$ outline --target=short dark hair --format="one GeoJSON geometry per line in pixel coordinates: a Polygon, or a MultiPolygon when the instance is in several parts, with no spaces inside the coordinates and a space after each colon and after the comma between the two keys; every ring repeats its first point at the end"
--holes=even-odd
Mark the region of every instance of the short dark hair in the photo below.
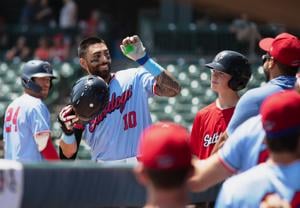
{"type": "Polygon", "coordinates": [[[145,168],[146,174],[148,174],[149,177],[155,187],[161,189],[171,189],[180,187],[184,184],[187,179],[189,173],[192,169],[192,167],[191,166],[187,168],[183,168],[175,170],[159,170],[155,169],[145,168]]]}
{"type": "Polygon", "coordinates": [[[89,46],[97,43],[102,43],[106,44],[104,40],[100,38],[96,37],[90,37],[83,39],[80,43],[78,49],[78,56],[81,58],[85,56],[86,55],[86,51],[89,46]]]}
{"type": "Polygon", "coordinates": [[[284,75],[289,76],[296,76],[299,67],[292,67],[281,63],[276,60],[275,60],[281,73],[284,75]]]}
{"type": "Polygon", "coordinates": [[[266,142],[271,152],[278,153],[286,152],[295,153],[298,151],[300,140],[300,130],[296,131],[298,132],[288,135],[278,138],[274,138],[270,139],[266,138],[266,142]]]}

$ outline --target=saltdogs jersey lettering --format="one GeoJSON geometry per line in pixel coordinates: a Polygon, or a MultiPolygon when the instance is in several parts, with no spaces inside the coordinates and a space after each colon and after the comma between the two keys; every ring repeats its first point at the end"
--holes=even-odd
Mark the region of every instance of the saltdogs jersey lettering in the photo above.
{"type": "Polygon", "coordinates": [[[128,100],[131,98],[132,94],[132,86],[130,86],[129,89],[122,93],[122,95],[118,96],[116,96],[116,93],[113,93],[111,99],[100,115],[99,115],[94,119],[90,122],[89,130],[90,132],[94,132],[96,127],[102,120],[106,118],[107,114],[109,114],[115,111],[115,110],[119,110],[121,114],[122,113],[128,100]]]}
{"type": "Polygon", "coordinates": [[[137,156],[137,147],[142,131],[152,123],[149,110],[148,98],[154,96],[155,78],[147,70],[142,67],[139,68],[133,68],[116,72],[109,84],[110,97],[109,102],[101,114],[85,126],[82,137],[91,148],[91,152],[92,160],[97,161],[118,160],[137,156]]]}

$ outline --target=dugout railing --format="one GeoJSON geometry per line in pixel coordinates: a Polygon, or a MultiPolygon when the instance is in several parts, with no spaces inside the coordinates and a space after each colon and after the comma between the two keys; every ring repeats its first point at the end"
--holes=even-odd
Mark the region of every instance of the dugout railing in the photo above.
{"type": "MultiPolygon", "coordinates": [[[[145,189],[137,182],[133,173],[133,166],[124,164],[112,165],[99,164],[88,161],[81,161],[79,162],[65,162],[51,163],[29,164],[24,164],[24,188],[21,206],[23,208],[77,208],[112,207],[142,207],[145,202],[146,196],[145,189]]],[[[190,193],[190,200],[191,204],[212,201],[216,199],[220,185],[217,185],[204,192],[198,193],[190,193]]]]}

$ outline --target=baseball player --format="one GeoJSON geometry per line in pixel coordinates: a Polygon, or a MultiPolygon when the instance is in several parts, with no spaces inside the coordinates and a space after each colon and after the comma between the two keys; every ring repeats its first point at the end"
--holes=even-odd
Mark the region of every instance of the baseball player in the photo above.
{"type": "Polygon", "coordinates": [[[191,162],[192,158],[191,150],[188,143],[189,135],[188,131],[183,126],[170,122],[159,122],[147,128],[142,135],[140,142],[139,149],[140,162],[134,169],[137,180],[147,188],[147,201],[145,207],[185,207],[188,201],[187,178],[193,173],[193,167],[191,162]]]}
{"type": "Polygon", "coordinates": [[[190,186],[193,191],[202,191],[214,185],[235,174],[243,172],[267,160],[269,156],[269,152],[265,140],[265,132],[262,126],[261,120],[261,116],[260,114],[249,119],[239,126],[227,140],[222,148],[219,149],[217,154],[214,154],[205,160],[198,161],[194,161],[195,169],[195,173],[190,182],[190,186]]]}
{"type": "Polygon", "coordinates": [[[251,67],[246,57],[239,53],[234,51],[225,50],[217,54],[213,61],[205,66],[211,69],[211,89],[217,93],[218,97],[215,102],[200,110],[196,115],[193,125],[191,135],[190,144],[194,155],[198,156],[200,159],[204,159],[210,156],[212,150],[220,135],[225,131],[228,124],[234,111],[235,106],[239,98],[238,90],[245,88],[251,76],[251,67]]]}
{"type": "MultiPolygon", "coordinates": [[[[148,98],[155,95],[168,97],[175,96],[180,92],[180,87],[177,81],[163,68],[147,55],[146,51],[139,37],[135,35],[125,38],[122,42],[121,49],[124,55],[140,64],[140,68],[132,68],[114,73],[111,73],[111,60],[108,48],[104,41],[95,37],[89,37],[81,42],[79,48],[80,66],[89,74],[98,75],[104,79],[109,86],[110,96],[108,103],[102,112],[95,118],[81,128],[69,128],[68,135],[64,134],[62,137],[61,147],[62,151],[61,157],[75,159],[81,137],[84,139],[91,148],[92,161],[104,162],[107,161],[121,162],[136,161],[136,151],[139,137],[143,130],[151,124],[150,114],[148,104],[148,98]]],[[[60,118],[66,125],[70,122],[69,113],[62,113],[60,118]]],[[[69,112],[64,109],[62,111],[69,112]]]]}
{"type": "Polygon", "coordinates": [[[31,60],[24,64],[22,71],[22,84],[24,88],[24,94],[13,101],[7,108],[5,115],[3,132],[5,156],[6,159],[17,160],[23,162],[27,162],[49,160],[54,160],[58,159],[58,155],[52,143],[50,128],[50,114],[46,106],[42,100],[47,97],[52,84],[52,81],[55,77],[52,71],[52,67],[48,62],[37,60],[31,60]]]}
{"type": "MultiPolygon", "coordinates": [[[[199,161],[195,161],[194,164],[196,168],[195,175],[191,178],[190,183],[191,189],[195,191],[202,191],[222,181],[228,177],[234,174],[242,172],[258,164],[267,160],[268,154],[264,138],[265,136],[265,132],[262,127],[261,121],[261,117],[258,113],[258,115],[248,119],[234,130],[234,131],[227,139],[223,147],[220,148],[217,154],[214,154],[205,160],[199,161]]],[[[297,59],[293,60],[295,58],[295,54],[284,54],[287,49],[281,50],[277,54],[278,57],[284,57],[288,60],[297,61],[297,59]]],[[[283,67],[287,70],[290,69],[291,74],[296,69],[295,67],[281,66],[279,67],[283,67]]],[[[286,47],[290,47],[289,41],[285,38],[281,39],[286,47]]],[[[282,81],[286,79],[287,83],[289,83],[288,79],[295,79],[291,77],[285,78],[285,76],[281,76],[282,81]]],[[[264,67],[269,64],[267,62],[272,60],[264,60],[264,67]]],[[[292,47],[294,51],[298,47],[292,47]]],[[[295,42],[292,38],[290,41],[295,42]]],[[[245,112],[248,108],[244,108],[245,112]]],[[[297,90],[297,85],[295,87],[297,90]]],[[[276,66],[277,70],[279,70],[276,66]]]]}
{"type": "Polygon", "coordinates": [[[291,207],[300,207],[300,201],[300,144],[300,94],[293,90],[289,90],[274,94],[266,99],[263,103],[260,110],[263,128],[266,134],[266,143],[270,153],[270,158],[267,162],[253,168],[246,172],[228,179],[223,185],[218,197],[216,207],[259,207],[264,198],[271,194],[277,193],[283,200],[290,202],[291,207]]]}
{"type": "Polygon", "coordinates": [[[259,108],[264,99],[268,96],[279,91],[293,88],[295,81],[295,76],[297,72],[300,65],[300,40],[296,37],[288,33],[282,33],[274,38],[268,38],[262,39],[259,43],[260,48],[267,53],[263,56],[264,62],[263,67],[268,83],[264,86],[247,91],[241,98],[237,104],[235,111],[230,122],[226,131],[228,135],[232,134],[232,133],[236,127],[246,120],[251,117],[259,114],[259,108]]]}

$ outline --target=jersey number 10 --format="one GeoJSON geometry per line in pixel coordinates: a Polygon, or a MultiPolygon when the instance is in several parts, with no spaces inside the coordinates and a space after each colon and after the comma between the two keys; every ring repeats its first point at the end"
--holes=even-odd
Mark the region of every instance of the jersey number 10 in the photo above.
{"type": "Polygon", "coordinates": [[[17,119],[20,108],[19,106],[14,113],[14,108],[9,108],[7,111],[5,121],[5,131],[8,133],[12,131],[13,129],[16,133],[18,129],[17,128],[17,119]],[[12,126],[14,126],[14,130],[13,128],[12,126]],[[9,123],[12,122],[12,124],[9,123]]]}
{"type": "Polygon", "coordinates": [[[130,128],[135,128],[137,126],[136,113],[135,111],[132,111],[128,113],[123,116],[124,126],[124,130],[126,130],[130,128]]]}

